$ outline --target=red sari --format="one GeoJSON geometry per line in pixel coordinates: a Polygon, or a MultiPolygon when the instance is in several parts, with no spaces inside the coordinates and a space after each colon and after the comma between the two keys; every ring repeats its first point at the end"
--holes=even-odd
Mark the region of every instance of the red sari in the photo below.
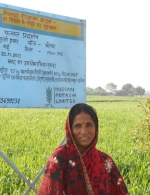
{"type": "Polygon", "coordinates": [[[98,132],[97,135],[91,146],[90,146],[84,154],[80,154],[74,142],[70,129],[68,119],[66,125],[66,144],[62,146],[57,148],[49,159],[46,166],[43,178],[42,179],[38,193],[38,195],[129,195],[127,188],[121,175],[116,165],[112,159],[109,155],[100,151],[95,148],[97,142],[98,136],[98,132]]]}

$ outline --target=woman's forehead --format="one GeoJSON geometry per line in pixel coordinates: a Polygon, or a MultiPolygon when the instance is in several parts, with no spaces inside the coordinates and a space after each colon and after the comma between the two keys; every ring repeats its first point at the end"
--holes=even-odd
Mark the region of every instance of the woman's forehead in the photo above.
{"type": "Polygon", "coordinates": [[[85,122],[83,123],[93,121],[92,117],[88,114],[84,112],[80,112],[82,113],[77,114],[74,119],[74,123],[78,122],[82,123],[85,122]]]}

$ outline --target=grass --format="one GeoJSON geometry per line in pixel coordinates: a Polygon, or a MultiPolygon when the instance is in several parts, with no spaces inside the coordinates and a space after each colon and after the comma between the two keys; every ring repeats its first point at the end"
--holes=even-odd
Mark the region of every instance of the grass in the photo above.
{"type": "MultiPolygon", "coordinates": [[[[118,166],[125,180],[131,195],[150,195],[150,154],[140,150],[139,145],[131,136],[131,130],[137,126],[139,119],[144,117],[140,107],[137,106],[139,101],[145,102],[147,98],[142,98],[102,97],[87,97],[87,102],[95,108],[96,108],[99,119],[99,138],[97,148],[111,155],[118,166]]],[[[64,136],[65,121],[69,111],[68,109],[8,109],[2,108],[0,111],[0,133],[1,137],[0,144],[0,149],[18,168],[29,180],[34,180],[39,172],[45,164],[49,156],[60,143],[64,136]]],[[[7,164],[1,157],[0,160],[0,194],[5,195],[19,195],[24,194],[28,187],[19,177],[7,164]]],[[[37,189],[40,181],[36,185],[37,189]]],[[[32,191],[30,195],[34,194],[32,191]]]]}

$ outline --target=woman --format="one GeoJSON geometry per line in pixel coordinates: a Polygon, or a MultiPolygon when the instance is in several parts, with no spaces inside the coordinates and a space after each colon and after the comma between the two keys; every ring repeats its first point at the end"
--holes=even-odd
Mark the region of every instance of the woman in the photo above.
{"type": "Polygon", "coordinates": [[[100,151],[95,148],[98,138],[98,118],[95,110],[90,106],[86,104],[75,104],[71,109],[68,117],[66,123],[66,144],[62,146],[57,148],[49,159],[45,169],[45,172],[39,188],[38,195],[102,195],[129,195],[127,188],[121,175],[116,165],[110,156],[100,151]]]}

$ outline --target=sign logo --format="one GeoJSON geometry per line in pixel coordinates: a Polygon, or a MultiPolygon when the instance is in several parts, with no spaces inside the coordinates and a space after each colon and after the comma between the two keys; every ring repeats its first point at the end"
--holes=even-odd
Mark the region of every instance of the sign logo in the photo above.
{"type": "MultiPolygon", "coordinates": [[[[52,88],[48,87],[47,89],[46,87],[46,98],[48,105],[47,103],[47,107],[51,105],[50,104],[52,101],[52,88]]],[[[52,108],[52,105],[51,106],[52,108]]]]}

